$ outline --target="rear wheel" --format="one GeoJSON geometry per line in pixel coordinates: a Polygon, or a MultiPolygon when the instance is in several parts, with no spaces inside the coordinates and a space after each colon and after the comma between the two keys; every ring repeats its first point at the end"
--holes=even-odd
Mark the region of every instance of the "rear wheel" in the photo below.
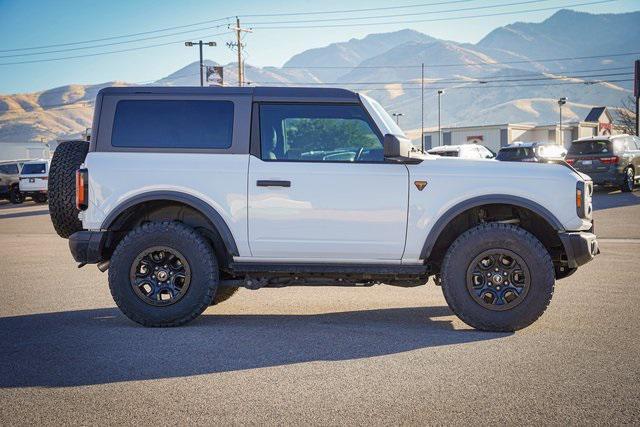
{"type": "Polygon", "coordinates": [[[621,191],[624,192],[632,192],[634,188],[635,182],[635,174],[633,168],[629,167],[624,172],[623,183],[622,181],[621,187],[621,191]]]}
{"type": "Polygon", "coordinates": [[[13,204],[20,204],[24,202],[24,196],[20,191],[18,185],[13,185],[15,186],[11,187],[9,197],[10,195],[10,202],[13,204]]]}
{"type": "Polygon", "coordinates": [[[196,318],[211,304],[218,285],[218,265],[212,248],[202,236],[190,227],[178,222],[163,221],[147,223],[129,232],[118,245],[112,256],[109,271],[109,286],[115,302],[122,312],[132,320],[145,326],[158,327],[180,326],[196,318]]]}
{"type": "Polygon", "coordinates": [[[514,331],[530,325],[543,314],[551,299],[555,285],[554,268],[549,253],[536,237],[523,229],[513,225],[497,223],[481,224],[467,231],[455,240],[449,249],[442,264],[442,285],[445,298],[449,306],[460,319],[474,328],[487,331],[514,331]]]}
{"type": "Polygon", "coordinates": [[[72,234],[83,229],[82,224],[78,217],[79,212],[75,204],[75,172],[85,160],[88,150],[88,141],[64,141],[56,148],[51,162],[48,182],[49,204],[50,215],[56,232],[63,238],[67,238],[72,234]]]}

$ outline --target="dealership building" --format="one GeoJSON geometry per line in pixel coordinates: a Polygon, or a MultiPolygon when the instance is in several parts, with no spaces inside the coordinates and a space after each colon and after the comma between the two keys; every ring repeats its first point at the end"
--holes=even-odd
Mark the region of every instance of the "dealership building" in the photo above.
{"type": "Polygon", "coordinates": [[[618,133],[613,124],[613,118],[606,107],[594,107],[583,121],[562,123],[562,130],[559,124],[541,125],[522,123],[516,124],[512,123],[478,126],[452,127],[441,128],[442,141],[439,142],[439,131],[424,132],[424,141],[426,149],[441,145],[457,145],[474,143],[483,145],[496,152],[502,147],[507,146],[517,141],[526,142],[548,142],[567,145],[570,141],[580,138],[601,135],[609,135],[618,133]]]}

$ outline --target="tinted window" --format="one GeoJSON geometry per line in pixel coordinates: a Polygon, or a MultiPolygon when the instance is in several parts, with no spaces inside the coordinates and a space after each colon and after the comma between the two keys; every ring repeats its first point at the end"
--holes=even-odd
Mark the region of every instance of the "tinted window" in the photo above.
{"type": "Polygon", "coordinates": [[[0,173],[7,174],[17,174],[19,173],[17,164],[7,164],[5,165],[0,165],[0,173]]]}
{"type": "Polygon", "coordinates": [[[260,126],[261,156],[263,160],[327,161],[350,162],[376,162],[384,160],[383,148],[381,140],[361,107],[356,105],[268,104],[261,104],[260,109],[260,126]]]}
{"type": "Polygon", "coordinates": [[[42,174],[46,173],[46,164],[44,163],[39,163],[35,164],[25,164],[22,169],[22,173],[23,175],[28,174],[42,174]]]}
{"type": "Polygon", "coordinates": [[[232,143],[233,115],[233,103],[229,101],[189,100],[124,100],[118,102],[115,114],[111,142],[114,147],[159,148],[214,149],[222,149],[229,148],[232,143]]]}
{"type": "Polygon", "coordinates": [[[610,154],[613,150],[612,143],[609,141],[604,140],[600,141],[576,141],[572,142],[567,154],[571,155],[587,155],[606,154],[610,154]]]}
{"type": "Polygon", "coordinates": [[[453,150],[449,151],[428,151],[429,154],[441,156],[452,157],[458,157],[459,153],[457,150],[453,150]]]}
{"type": "Polygon", "coordinates": [[[526,147],[518,147],[516,148],[504,148],[499,151],[496,157],[497,160],[508,161],[515,161],[534,157],[534,153],[532,148],[526,147]]]}

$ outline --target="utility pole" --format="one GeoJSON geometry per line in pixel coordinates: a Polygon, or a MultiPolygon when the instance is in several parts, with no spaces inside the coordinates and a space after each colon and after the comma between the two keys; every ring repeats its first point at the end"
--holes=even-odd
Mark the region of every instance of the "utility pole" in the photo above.
{"type": "Polygon", "coordinates": [[[562,119],[562,109],[563,105],[565,105],[567,101],[567,97],[562,97],[558,100],[559,110],[559,117],[560,145],[564,146],[563,140],[563,136],[562,119]]]}
{"type": "Polygon", "coordinates": [[[443,146],[442,139],[441,116],[441,95],[445,92],[441,89],[437,91],[438,99],[438,140],[439,146],[443,146]]]}
{"type": "Polygon", "coordinates": [[[238,85],[243,87],[244,73],[242,61],[242,49],[243,45],[241,41],[241,32],[251,33],[253,31],[250,29],[243,29],[240,25],[240,21],[238,17],[236,17],[236,27],[228,28],[236,32],[237,39],[236,43],[227,43],[227,46],[232,47],[237,47],[238,74],[238,85]]]}
{"type": "Polygon", "coordinates": [[[199,57],[200,79],[200,86],[203,87],[204,85],[204,74],[203,67],[204,69],[203,58],[203,45],[211,46],[212,47],[217,45],[216,42],[203,42],[201,39],[197,42],[188,42],[190,41],[185,42],[185,46],[190,47],[197,45],[199,46],[199,57]]]}
{"type": "Polygon", "coordinates": [[[421,66],[421,149],[423,153],[425,152],[424,139],[424,63],[422,63],[421,66]]]}
{"type": "Polygon", "coordinates": [[[640,60],[635,60],[634,90],[634,94],[636,103],[635,114],[635,124],[636,136],[640,136],[640,60]]]}

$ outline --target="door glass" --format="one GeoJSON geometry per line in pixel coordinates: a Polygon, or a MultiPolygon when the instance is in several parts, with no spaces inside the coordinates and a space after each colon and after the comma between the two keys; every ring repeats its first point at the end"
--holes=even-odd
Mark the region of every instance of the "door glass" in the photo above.
{"type": "Polygon", "coordinates": [[[261,104],[260,112],[261,159],[270,161],[357,162],[382,162],[384,158],[383,148],[381,137],[375,132],[370,120],[360,105],[296,104],[261,104]]]}

